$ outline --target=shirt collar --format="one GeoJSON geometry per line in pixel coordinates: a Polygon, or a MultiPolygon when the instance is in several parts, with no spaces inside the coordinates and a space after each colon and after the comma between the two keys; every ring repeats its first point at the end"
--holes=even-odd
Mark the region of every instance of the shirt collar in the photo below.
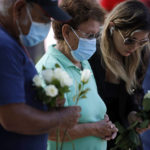
{"type": "MultiPolygon", "coordinates": [[[[58,60],[64,65],[62,66],[71,67],[76,67],[62,52],[55,48],[56,45],[51,45],[48,49],[48,53],[55,57],[56,59],[57,57],[57,61],[58,60]]],[[[86,66],[87,62],[88,61],[82,61],[81,63],[84,69],[84,66],[86,66]]]]}

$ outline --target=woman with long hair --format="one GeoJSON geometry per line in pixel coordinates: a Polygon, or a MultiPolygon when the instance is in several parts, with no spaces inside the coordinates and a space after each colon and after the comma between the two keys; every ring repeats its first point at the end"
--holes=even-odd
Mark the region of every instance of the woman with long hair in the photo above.
{"type": "MultiPolygon", "coordinates": [[[[100,95],[104,101],[107,107],[107,112],[110,118],[114,122],[119,122],[126,127],[128,126],[130,122],[136,119],[136,112],[139,109],[137,103],[140,102],[136,99],[135,101],[136,94],[135,94],[138,89],[138,93],[142,93],[141,87],[141,83],[143,79],[145,72],[146,64],[148,61],[145,56],[149,53],[148,48],[149,43],[150,25],[150,13],[148,9],[144,4],[139,1],[130,0],[121,3],[116,6],[106,17],[101,33],[101,37],[98,42],[97,51],[92,57],[89,61],[93,70],[95,78],[97,83],[98,91],[100,95]]],[[[108,141],[108,149],[112,147],[112,146],[108,141]]]]}

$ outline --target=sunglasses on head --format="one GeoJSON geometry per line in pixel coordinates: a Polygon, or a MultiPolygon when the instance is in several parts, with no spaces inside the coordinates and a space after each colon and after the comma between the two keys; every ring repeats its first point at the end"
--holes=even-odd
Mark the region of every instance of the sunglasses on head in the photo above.
{"type": "Polygon", "coordinates": [[[138,43],[140,47],[141,47],[149,43],[150,39],[148,38],[141,40],[137,40],[133,38],[129,37],[127,37],[125,38],[121,32],[122,31],[118,30],[120,34],[124,41],[124,45],[136,45],[134,44],[138,43]]]}

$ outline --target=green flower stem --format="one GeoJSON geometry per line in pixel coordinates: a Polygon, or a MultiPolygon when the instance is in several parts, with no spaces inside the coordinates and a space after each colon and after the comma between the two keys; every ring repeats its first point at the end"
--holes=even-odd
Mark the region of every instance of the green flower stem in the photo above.
{"type": "Polygon", "coordinates": [[[83,90],[84,84],[85,83],[81,82],[81,89],[79,89],[79,93],[77,97],[75,105],[77,105],[79,101],[82,90],[83,90]]]}
{"type": "Polygon", "coordinates": [[[65,129],[62,141],[61,145],[60,150],[63,150],[63,146],[66,135],[67,135],[67,136],[69,139],[72,145],[72,149],[75,150],[75,146],[73,142],[72,143],[72,139],[68,132],[68,129],[65,129]]]}
{"type": "Polygon", "coordinates": [[[63,150],[63,146],[64,142],[68,129],[65,129],[62,141],[61,145],[60,150],[63,150]]]}
{"type": "Polygon", "coordinates": [[[59,132],[60,134],[59,129],[60,128],[57,128],[56,135],[56,150],[60,149],[59,148],[60,135],[59,132]]]}
{"type": "Polygon", "coordinates": [[[70,141],[72,145],[72,150],[75,150],[75,146],[73,142],[71,137],[67,131],[66,134],[70,141]]]}

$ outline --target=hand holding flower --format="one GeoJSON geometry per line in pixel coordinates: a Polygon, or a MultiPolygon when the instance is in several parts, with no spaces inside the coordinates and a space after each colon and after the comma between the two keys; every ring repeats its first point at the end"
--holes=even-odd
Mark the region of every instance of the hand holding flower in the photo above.
{"type": "Polygon", "coordinates": [[[56,99],[56,107],[63,107],[65,103],[65,99],[63,99],[59,97],[56,99]]]}
{"type": "Polygon", "coordinates": [[[134,150],[139,146],[142,144],[138,134],[148,129],[149,128],[150,120],[150,92],[149,92],[145,94],[142,105],[143,105],[143,109],[136,113],[134,111],[129,114],[128,119],[130,123],[130,126],[127,128],[123,127],[120,123],[116,123],[117,128],[118,127],[120,135],[116,138],[115,147],[111,149],[114,150],[116,150],[118,148],[124,150],[125,150],[129,149],[134,150]]]}
{"type": "Polygon", "coordinates": [[[141,119],[138,115],[137,117],[137,112],[135,111],[131,111],[128,116],[128,120],[129,124],[132,124],[137,121],[140,122],[142,122],[142,117],[141,119]]]}
{"type": "Polygon", "coordinates": [[[69,107],[63,107],[57,108],[59,113],[59,114],[58,118],[59,122],[60,125],[58,125],[62,128],[66,128],[64,129],[68,128],[71,128],[75,125],[77,124],[79,117],[80,119],[80,115],[81,107],[79,106],[71,106],[69,107]]]}
{"type": "Polygon", "coordinates": [[[73,82],[72,80],[66,72],[60,68],[58,64],[55,64],[56,68],[54,69],[47,69],[44,67],[43,66],[43,70],[40,75],[36,75],[33,79],[33,82],[35,87],[37,91],[37,95],[38,99],[42,101],[43,103],[47,105],[50,110],[51,107],[58,106],[62,106],[63,103],[63,106],[65,102],[64,99],[64,94],[68,92],[69,92],[69,88],[72,84],[73,82]]]}

